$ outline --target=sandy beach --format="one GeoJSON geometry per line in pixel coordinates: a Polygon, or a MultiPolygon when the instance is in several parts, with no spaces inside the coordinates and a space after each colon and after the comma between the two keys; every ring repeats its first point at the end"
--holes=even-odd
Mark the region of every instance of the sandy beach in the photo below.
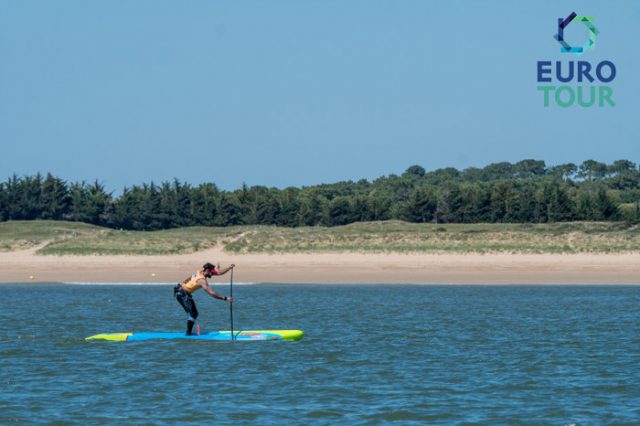
{"type": "MultiPolygon", "coordinates": [[[[125,283],[134,282],[165,283],[179,281],[197,269],[206,261],[220,262],[223,266],[234,262],[237,266],[234,278],[236,282],[269,283],[403,283],[426,284],[640,284],[640,254],[577,254],[567,255],[545,254],[534,255],[526,254],[370,254],[352,253],[330,254],[259,254],[237,255],[226,253],[217,248],[184,255],[132,256],[46,256],[35,254],[39,246],[31,249],[0,253],[0,283],[35,282],[125,283]]],[[[219,281],[228,281],[227,276],[219,281]]]]}

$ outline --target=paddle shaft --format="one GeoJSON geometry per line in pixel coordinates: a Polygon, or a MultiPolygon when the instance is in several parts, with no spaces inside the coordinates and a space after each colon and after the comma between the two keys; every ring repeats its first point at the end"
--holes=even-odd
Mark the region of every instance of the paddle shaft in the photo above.
{"type": "MultiPolygon", "coordinates": [[[[233,315],[233,302],[231,302],[230,304],[229,302],[230,314],[230,320],[231,340],[235,340],[234,336],[233,315]]],[[[234,271],[232,267],[231,271],[230,282],[230,297],[233,298],[233,273],[234,271]]]]}

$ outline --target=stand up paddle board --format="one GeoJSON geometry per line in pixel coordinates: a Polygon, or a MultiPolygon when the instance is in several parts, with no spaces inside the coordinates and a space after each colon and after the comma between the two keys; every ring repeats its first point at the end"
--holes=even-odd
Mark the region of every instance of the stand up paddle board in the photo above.
{"type": "MultiPolygon", "coordinates": [[[[201,340],[232,341],[231,331],[218,331],[216,332],[204,333],[200,335],[192,335],[188,336],[182,332],[146,332],[114,333],[98,334],[85,338],[85,340],[128,341],[163,340],[172,339],[201,340]]],[[[247,331],[234,331],[233,336],[233,340],[242,341],[263,341],[267,340],[294,341],[300,340],[303,336],[303,331],[297,330],[251,330],[247,331]]]]}

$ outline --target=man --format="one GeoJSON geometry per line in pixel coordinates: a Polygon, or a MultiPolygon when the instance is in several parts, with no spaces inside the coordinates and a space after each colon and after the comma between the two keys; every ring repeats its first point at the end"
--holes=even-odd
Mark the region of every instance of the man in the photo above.
{"type": "Polygon", "coordinates": [[[215,275],[223,275],[234,268],[234,263],[224,270],[218,271],[214,265],[210,263],[205,263],[202,270],[187,278],[174,287],[174,296],[188,314],[187,329],[187,335],[192,335],[192,331],[198,312],[192,296],[194,292],[201,288],[208,294],[217,299],[226,301],[232,303],[233,301],[231,297],[227,297],[220,294],[209,287],[208,279],[215,275]]]}

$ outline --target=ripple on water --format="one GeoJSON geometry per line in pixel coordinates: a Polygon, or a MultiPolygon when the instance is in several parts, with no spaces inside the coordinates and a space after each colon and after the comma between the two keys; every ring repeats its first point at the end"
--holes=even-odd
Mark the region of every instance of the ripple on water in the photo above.
{"type": "MultiPolygon", "coordinates": [[[[181,330],[184,326],[183,314],[167,288],[160,286],[62,286],[3,288],[26,295],[31,303],[20,307],[9,305],[0,310],[0,358],[0,424],[22,423],[77,424],[151,423],[316,424],[445,424],[449,423],[490,424],[597,424],[601,423],[634,424],[640,416],[639,324],[640,287],[630,287],[304,286],[247,286],[237,289],[236,328],[299,328],[305,330],[305,339],[296,343],[166,342],[84,342],[83,337],[102,332],[141,330],[181,330]],[[15,317],[32,317],[28,325],[16,330],[15,317]]],[[[228,312],[225,307],[196,294],[203,330],[227,328],[228,312]]]]}

